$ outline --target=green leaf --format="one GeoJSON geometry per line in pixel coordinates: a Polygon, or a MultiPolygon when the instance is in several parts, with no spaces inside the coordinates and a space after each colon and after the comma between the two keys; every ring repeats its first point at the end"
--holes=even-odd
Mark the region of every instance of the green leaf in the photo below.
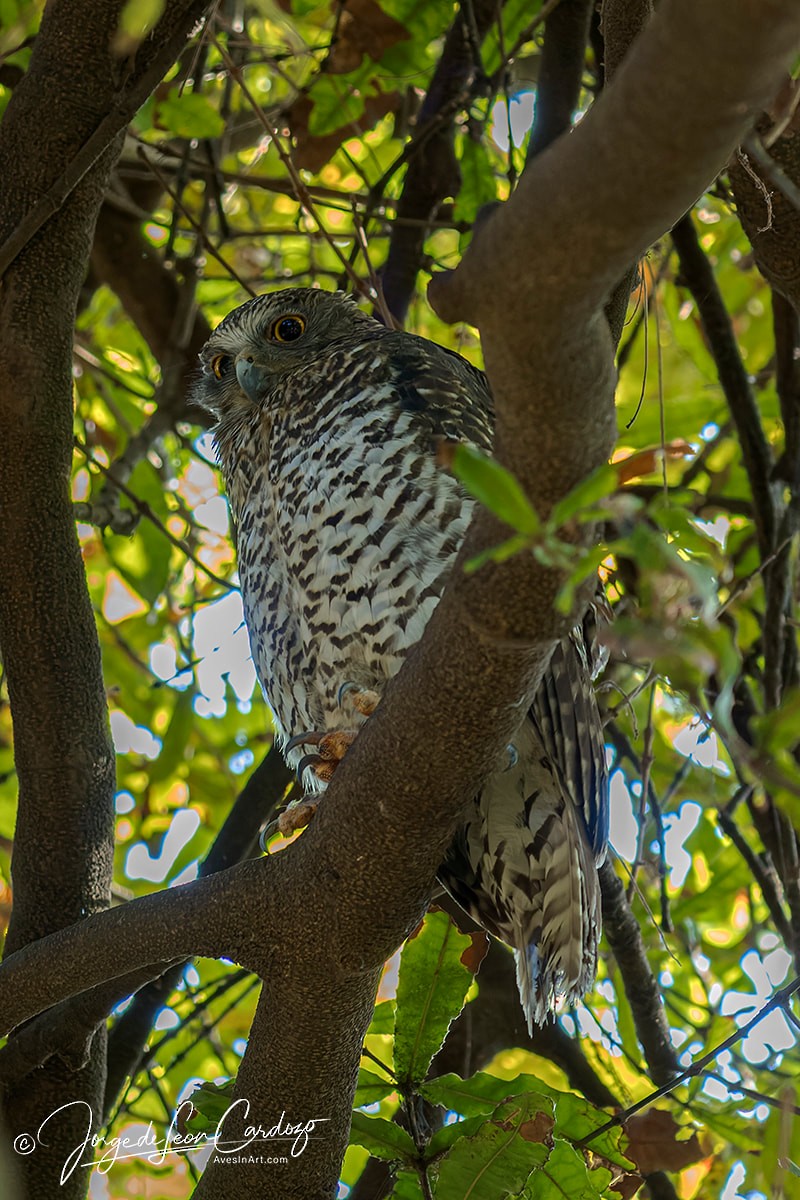
{"type": "Polygon", "coordinates": [[[439,1163],[436,1190],[437,1200],[492,1200],[520,1192],[535,1169],[542,1166],[549,1156],[554,1122],[552,1104],[546,1096],[530,1093],[498,1106],[477,1133],[459,1139],[439,1163]]]}
{"type": "Polygon", "coordinates": [[[354,1107],[363,1107],[378,1102],[396,1090],[396,1084],[392,1081],[373,1073],[365,1068],[360,1067],[354,1102],[354,1107]]]}
{"type": "Polygon", "coordinates": [[[497,199],[497,182],[495,172],[490,160],[486,142],[476,141],[466,134],[459,139],[461,184],[456,201],[453,217],[455,221],[472,223],[481,207],[497,199]]]}
{"type": "Polygon", "coordinates": [[[312,90],[313,104],[308,120],[308,133],[315,137],[324,136],[345,125],[354,125],[364,112],[366,95],[375,93],[376,88],[369,84],[375,66],[367,59],[358,69],[343,76],[322,76],[312,90]]]}
{"type": "Polygon", "coordinates": [[[568,1141],[556,1138],[551,1152],[546,1161],[531,1176],[522,1194],[525,1200],[600,1200],[605,1194],[613,1173],[603,1166],[590,1171],[584,1159],[568,1141]]]}
{"type": "Polygon", "coordinates": [[[424,1200],[418,1174],[410,1172],[402,1171],[397,1174],[391,1194],[391,1200],[424,1200]]]}
{"type": "MultiPolygon", "coordinates": [[[[106,540],[109,556],[127,583],[150,605],[154,605],[166,586],[172,552],[172,546],[164,531],[145,518],[141,520],[132,537],[111,535],[106,540]]],[[[138,463],[130,478],[128,485],[132,493],[148,504],[151,511],[165,524],[169,513],[165,506],[163,485],[149,461],[144,460],[138,463]]]]}
{"type": "Polygon", "coordinates": [[[416,1148],[409,1134],[398,1125],[393,1122],[380,1117],[371,1117],[355,1110],[352,1119],[351,1140],[365,1149],[372,1155],[385,1161],[409,1163],[416,1158],[416,1148]]]}
{"type": "Polygon", "coordinates": [[[472,945],[469,936],[459,932],[445,912],[435,912],[427,915],[418,934],[407,941],[401,954],[396,999],[394,1066],[398,1079],[410,1083],[419,1083],[424,1079],[431,1061],[443,1043],[451,1023],[462,1010],[473,976],[461,961],[461,955],[472,945]]]}
{"type": "Polygon", "coordinates": [[[509,1081],[483,1072],[478,1072],[466,1079],[454,1074],[448,1074],[437,1077],[420,1086],[420,1094],[431,1103],[466,1116],[487,1115],[495,1109],[500,1101],[526,1091],[525,1085],[520,1086],[521,1080],[533,1077],[519,1077],[509,1081]]]}
{"type": "Polygon", "coordinates": [[[504,467],[490,456],[473,446],[461,443],[455,448],[450,470],[462,483],[468,492],[496,516],[510,525],[519,533],[530,537],[538,533],[541,527],[539,519],[530,501],[516,478],[504,467]]]}
{"type": "Polygon", "coordinates": [[[479,1131],[484,1123],[485,1115],[480,1115],[452,1122],[439,1128],[432,1136],[426,1148],[426,1158],[431,1162],[442,1157],[444,1153],[449,1151],[458,1140],[467,1136],[471,1136],[479,1131]]]}
{"type": "Polygon", "coordinates": [[[737,1154],[758,1154],[763,1150],[764,1134],[763,1127],[742,1119],[740,1110],[742,1106],[740,1102],[730,1102],[726,1104],[717,1104],[712,1107],[698,1099],[688,1110],[695,1119],[718,1136],[724,1144],[731,1147],[737,1154]]]}
{"type": "Polygon", "coordinates": [[[230,1107],[232,1100],[234,1080],[230,1079],[221,1084],[205,1083],[191,1092],[189,1099],[195,1111],[186,1123],[188,1129],[193,1132],[206,1132],[213,1131],[230,1107]]]}
{"type": "Polygon", "coordinates": [[[147,34],[157,23],[165,7],[165,0],[127,0],[120,15],[117,31],[114,40],[114,48],[117,53],[131,53],[141,42],[147,34]]]}
{"type": "Polygon", "coordinates": [[[604,546],[597,546],[580,553],[578,564],[570,574],[559,590],[555,602],[555,606],[558,611],[564,613],[570,612],[574,606],[576,590],[589,578],[596,575],[601,564],[608,555],[608,548],[604,546]]]}
{"type": "Polygon", "coordinates": [[[506,561],[517,554],[529,548],[530,540],[527,536],[517,534],[503,542],[482,551],[468,559],[464,566],[465,573],[469,574],[473,573],[490,561],[501,563],[506,561]]]}
{"type": "Polygon", "coordinates": [[[179,765],[183,763],[195,718],[193,705],[194,695],[190,688],[184,692],[178,693],[174,709],[162,741],[162,747],[158,757],[149,769],[149,776],[151,785],[171,778],[175,773],[179,765]]]}
{"type": "Polygon", "coordinates": [[[200,93],[186,91],[179,93],[179,88],[171,88],[166,99],[159,101],[157,109],[158,120],[172,133],[179,137],[190,139],[212,138],[221,136],[225,127],[224,119],[208,98],[200,93]]]}
{"type": "MultiPolygon", "coordinates": [[[[570,1092],[563,1092],[544,1087],[539,1088],[552,1098],[555,1104],[557,1134],[572,1143],[581,1141],[609,1122],[609,1112],[594,1106],[583,1097],[570,1092]]],[[[625,1134],[620,1126],[615,1126],[604,1133],[592,1138],[590,1145],[592,1152],[617,1166],[630,1171],[636,1168],[620,1147],[625,1134]]]]}
{"type": "MultiPolygon", "coordinates": [[[[511,1079],[505,1079],[483,1072],[478,1072],[465,1080],[454,1073],[440,1076],[420,1086],[420,1094],[429,1102],[468,1117],[488,1114],[502,1101],[510,1104],[529,1095],[546,1096],[554,1108],[556,1134],[571,1142],[577,1142],[608,1122],[608,1113],[594,1106],[582,1097],[550,1087],[533,1075],[522,1074],[511,1079]]],[[[592,1151],[624,1169],[632,1169],[633,1165],[620,1149],[622,1129],[617,1127],[592,1140],[592,1151]]]]}
{"type": "Polygon", "coordinates": [[[372,1020],[365,1036],[391,1036],[394,1030],[395,1012],[395,1000],[387,999],[377,1004],[374,1010],[372,1020]]]}
{"type": "Polygon", "coordinates": [[[412,36],[408,39],[390,47],[381,57],[381,69],[391,75],[403,78],[411,71],[423,69],[436,60],[436,39],[443,36],[452,23],[453,7],[449,0],[380,0],[380,7],[404,26],[412,36]]]}
{"type": "Polygon", "coordinates": [[[513,45],[517,37],[530,22],[533,12],[530,0],[508,0],[504,5],[502,17],[502,41],[498,33],[498,22],[494,23],[483,43],[482,50],[483,68],[490,77],[507,55],[508,47],[513,45]]]}
{"type": "Polygon", "coordinates": [[[614,493],[618,486],[618,474],[616,468],[608,463],[598,468],[576,486],[554,506],[547,524],[554,529],[558,529],[578,514],[584,514],[601,500],[614,493]]]}

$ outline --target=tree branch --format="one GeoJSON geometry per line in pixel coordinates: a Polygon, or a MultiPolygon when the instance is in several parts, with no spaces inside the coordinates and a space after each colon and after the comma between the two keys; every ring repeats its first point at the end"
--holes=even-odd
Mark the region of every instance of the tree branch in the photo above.
{"type": "MultiPolygon", "coordinates": [[[[771,285],[791,302],[795,309],[800,310],[800,212],[780,188],[775,187],[769,175],[775,173],[764,169],[763,162],[753,162],[748,152],[753,146],[752,142],[740,149],[730,162],[728,172],[736,203],[737,215],[752,246],[757,267],[771,285]]],[[[770,147],[768,159],[796,188],[800,180],[800,137],[798,133],[798,115],[796,112],[787,129],[770,147]]],[[[773,125],[773,119],[765,113],[757,122],[757,135],[769,135],[773,125]]],[[[776,79],[775,92],[781,79],[776,79]]]]}
{"type": "Polygon", "coordinates": [[[606,861],[600,870],[600,877],[603,905],[603,923],[604,933],[621,973],[627,1000],[631,1008],[638,1037],[645,1053],[651,1078],[658,1084],[667,1083],[680,1070],[661,999],[660,988],[647,959],[640,927],[630,908],[622,882],[610,862],[606,861]]]}
{"type": "MultiPolygon", "coordinates": [[[[0,361],[5,385],[0,396],[0,417],[5,433],[0,489],[0,549],[4,574],[0,590],[0,636],[10,693],[20,797],[13,858],[14,906],[6,946],[8,954],[49,931],[96,911],[108,902],[113,848],[114,753],[109,733],[97,635],[74,524],[69,488],[73,430],[71,356],[74,316],[98,209],[124,126],[172,62],[204,6],[195,0],[175,0],[133,58],[117,59],[110,49],[123,3],[97,5],[87,0],[54,0],[45,8],[27,72],[16,84],[0,125],[0,275],[0,361]]],[[[105,1030],[93,1039],[88,1065],[75,1074],[56,1059],[3,1099],[10,1135],[37,1128],[44,1115],[60,1107],[66,1094],[86,1101],[98,1116],[102,1099],[105,1030]]],[[[54,1195],[65,1158],[81,1137],[80,1117],[71,1109],[40,1152],[23,1159],[29,1195],[54,1195]]],[[[82,1166],[60,1189],[64,1200],[77,1200],[85,1188],[87,1169],[82,1166]]]]}
{"type": "MultiPolygon", "coordinates": [[[[653,8],[652,0],[603,0],[599,24],[599,35],[602,39],[602,78],[604,88],[610,83],[635,40],[642,32],[652,16],[653,8]]],[[[631,293],[639,277],[638,261],[634,259],[615,286],[605,306],[605,310],[614,346],[618,347],[624,327],[631,293]]],[[[621,370],[622,364],[618,355],[616,369],[621,370]]],[[[645,303],[649,305],[649,296],[645,303]]]]}
{"type": "Polygon", "coordinates": [[[724,303],[707,256],[701,247],[690,215],[686,215],[673,227],[672,236],[679,257],[681,274],[696,304],[738,436],[754,502],[754,522],[757,530],[762,559],[771,554],[775,546],[776,507],[771,483],[772,456],[761,422],[757,404],[739,351],[730,316],[724,303]]]}
{"type": "Polygon", "coordinates": [[[538,155],[571,126],[573,115],[578,105],[586,56],[586,46],[593,0],[562,0],[545,21],[543,44],[536,97],[535,118],[529,141],[527,156],[529,160],[538,155]]]}
{"type": "Polygon", "coordinates": [[[101,984],[191,956],[226,957],[259,974],[269,958],[272,938],[281,939],[281,900],[291,854],[246,861],[224,871],[105,910],[29,944],[7,957],[0,968],[0,1009],[4,1034],[52,1006],[101,984]],[[264,915],[262,938],[253,937],[252,910],[258,904],[264,915]],[[59,972],[47,971],[48,962],[59,961],[59,972]]]}
{"type": "MultiPolygon", "coordinates": [[[[462,4],[444,43],[442,53],[419,113],[401,196],[397,206],[397,219],[413,220],[414,224],[393,223],[386,262],[381,272],[383,294],[391,314],[402,325],[405,319],[422,263],[424,243],[428,232],[427,222],[432,219],[442,201],[457,194],[460,186],[460,173],[454,147],[456,113],[468,102],[479,69],[465,8],[462,4]]],[[[472,0],[475,36],[482,41],[494,22],[498,9],[497,0],[472,0]]]]}
{"type": "MultiPolygon", "coordinates": [[[[108,42],[84,60],[98,63],[102,70],[103,82],[111,86],[103,95],[110,100],[110,111],[93,104],[87,108],[95,117],[93,124],[81,131],[84,139],[61,172],[47,183],[37,202],[18,217],[18,223],[0,245],[0,278],[43,225],[61,208],[69,196],[130,121],[175,60],[193,26],[206,10],[206,0],[186,0],[176,7],[177,12],[161,19],[152,36],[137,53],[131,70],[127,62],[111,55],[108,42]]],[[[37,38],[30,68],[14,95],[23,93],[25,85],[37,87],[40,73],[37,69],[48,51],[48,25],[44,22],[37,38]]],[[[112,38],[118,26],[121,6],[115,6],[103,23],[103,32],[112,38]]],[[[73,5],[74,19],[81,20],[80,8],[73,5]]],[[[53,6],[54,11],[66,8],[65,0],[53,6]]]]}
{"type": "Polygon", "coordinates": [[[139,329],[162,368],[162,383],[158,394],[160,426],[165,429],[180,419],[204,425],[208,423],[208,414],[189,404],[187,397],[189,384],[196,368],[198,354],[211,332],[205,317],[192,305],[191,313],[183,313],[182,287],[176,274],[165,267],[159,254],[141,233],[141,219],[105,200],[100,212],[92,248],[91,265],[98,278],[115,292],[126,311],[139,329]]]}
{"type": "MultiPolygon", "coordinates": [[[[468,319],[479,326],[497,406],[497,455],[515,472],[543,514],[576,482],[605,461],[614,435],[612,346],[601,305],[630,262],[679,217],[725,160],[800,38],[800,10],[788,3],[720,0],[698,8],[687,0],[666,0],[600,101],[569,138],[562,139],[532,164],[509,203],[490,217],[456,273],[431,290],[445,319],[468,319]],[[559,194],[558,229],[571,229],[569,248],[557,234],[547,198],[559,194]],[[657,169],[664,184],[655,190],[647,184],[657,169]],[[514,297],[513,321],[504,298],[514,297]]],[[[295,1113],[312,1113],[321,1094],[332,1100],[327,1140],[309,1147],[305,1180],[281,1180],[281,1197],[326,1195],[333,1189],[346,1136],[352,1087],[334,1092],[325,1054],[332,1044],[330,1020],[342,1020],[333,1067],[341,1069],[347,1042],[352,1081],[369,1010],[368,985],[403,931],[414,925],[462,804],[479,788],[517,722],[521,696],[529,694],[573,617],[557,615],[552,602],[560,581],[531,557],[521,555],[500,567],[494,564],[466,577],[457,567],[431,622],[341,765],[313,825],[292,849],[301,891],[283,897],[304,904],[302,935],[294,934],[291,989],[286,982],[289,961],[276,954],[235,1091],[261,1113],[280,1112],[288,1098],[295,1113]],[[314,1014],[302,1063],[278,1033],[290,998],[314,1014]],[[442,764],[427,747],[456,740],[459,761],[442,764]],[[330,1006],[346,978],[347,1014],[330,1006]]],[[[500,541],[506,532],[482,511],[474,518],[461,559],[500,541]]],[[[248,1187],[229,1193],[222,1169],[209,1164],[197,1197],[246,1197],[248,1187]]]]}
{"type": "MultiPolygon", "coordinates": [[[[249,857],[255,850],[260,829],[270,818],[283,797],[293,777],[277,749],[273,746],[250,776],[231,809],[208,854],[200,867],[200,877],[211,875],[249,857]]],[[[139,990],[131,1003],[116,1021],[108,1036],[108,1064],[104,1105],[106,1116],[112,1111],[127,1079],[134,1074],[139,1064],[156,1016],[175,987],[185,964],[181,962],[139,990]]]]}
{"type": "MultiPolygon", "coordinates": [[[[144,951],[141,968],[83,991],[83,981],[77,991],[26,1023],[0,1051],[0,1080],[16,1083],[56,1053],[78,1069],[85,1061],[88,1046],[98,1026],[118,1002],[135,992],[134,1000],[117,1021],[109,1037],[104,1112],[108,1115],[127,1077],[135,1071],[155,1017],[175,987],[187,960],[182,958],[172,964],[165,973],[154,979],[150,952],[144,951]]],[[[250,856],[256,848],[259,831],[283,797],[293,777],[276,749],[269,751],[245,784],[204,861],[199,865],[202,879],[250,856]]],[[[83,953],[82,934],[85,926],[74,926],[80,957],[83,953]]]]}

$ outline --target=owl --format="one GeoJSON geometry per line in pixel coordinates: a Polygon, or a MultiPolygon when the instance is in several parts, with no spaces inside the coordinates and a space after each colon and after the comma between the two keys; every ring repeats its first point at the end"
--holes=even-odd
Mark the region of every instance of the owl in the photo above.
{"type": "MultiPolygon", "coordinates": [[[[229,313],[203,348],[195,399],[215,415],[215,443],[230,503],[245,617],[256,671],[273,715],[277,741],[311,788],[322,788],[410,648],[419,640],[441,596],[471,518],[474,502],[455,477],[440,467],[435,450],[443,438],[491,450],[494,406],[486,377],[460,356],[412,333],[390,330],[360,310],[349,296],[311,289],[291,288],[259,296],[229,313]]],[[[594,641],[586,624],[575,628],[555,650],[548,670],[506,753],[472,801],[439,870],[439,880],[471,917],[514,950],[520,995],[529,1028],[545,1021],[560,999],[577,1000],[594,981],[600,923],[598,867],[605,855],[608,827],[607,776],[601,725],[592,684],[594,641]]]]}

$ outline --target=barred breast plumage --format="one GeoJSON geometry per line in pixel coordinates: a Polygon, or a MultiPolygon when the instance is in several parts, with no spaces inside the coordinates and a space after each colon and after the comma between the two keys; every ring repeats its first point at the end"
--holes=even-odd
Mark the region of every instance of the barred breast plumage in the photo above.
{"type": "MultiPolygon", "coordinates": [[[[471,516],[473,503],[455,479],[436,464],[436,447],[442,437],[491,447],[493,406],[485,377],[459,356],[414,335],[385,329],[342,295],[304,289],[289,289],[259,297],[233,311],[214,332],[202,354],[203,374],[195,397],[216,415],[215,438],[231,505],[245,615],[255,664],[282,746],[297,733],[350,728],[364,717],[343,708],[344,684],[379,694],[425,628],[441,594],[471,516]]],[[[486,928],[515,949],[520,992],[529,1023],[544,1021],[560,994],[575,1000],[594,979],[600,918],[596,863],[603,859],[607,835],[607,785],[602,732],[591,683],[591,665],[583,629],[576,629],[556,650],[548,673],[516,737],[510,761],[500,762],[469,811],[440,871],[440,879],[459,903],[486,928]]],[[[287,758],[295,766],[304,750],[294,746],[287,758]]]]}

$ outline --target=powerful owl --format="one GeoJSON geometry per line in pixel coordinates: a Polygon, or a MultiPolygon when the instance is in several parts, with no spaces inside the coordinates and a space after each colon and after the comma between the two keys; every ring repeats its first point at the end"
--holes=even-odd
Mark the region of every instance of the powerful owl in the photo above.
{"type": "MultiPolygon", "coordinates": [[[[474,502],[435,456],[442,438],[491,449],[494,409],[486,377],[458,355],[413,334],[387,329],[339,293],[293,288],[257,297],[228,314],[201,353],[202,375],[195,398],[216,416],[215,441],[233,516],[244,611],[255,665],[287,760],[319,789],[425,627],[441,595],[471,517],[474,502]]],[[[469,915],[515,950],[519,990],[529,1026],[543,1022],[560,997],[575,1001],[591,986],[595,974],[600,915],[597,867],[605,855],[608,827],[607,781],[602,730],[592,685],[593,641],[587,626],[580,626],[555,649],[550,667],[508,750],[472,803],[440,869],[439,880],[469,915]]]]}

